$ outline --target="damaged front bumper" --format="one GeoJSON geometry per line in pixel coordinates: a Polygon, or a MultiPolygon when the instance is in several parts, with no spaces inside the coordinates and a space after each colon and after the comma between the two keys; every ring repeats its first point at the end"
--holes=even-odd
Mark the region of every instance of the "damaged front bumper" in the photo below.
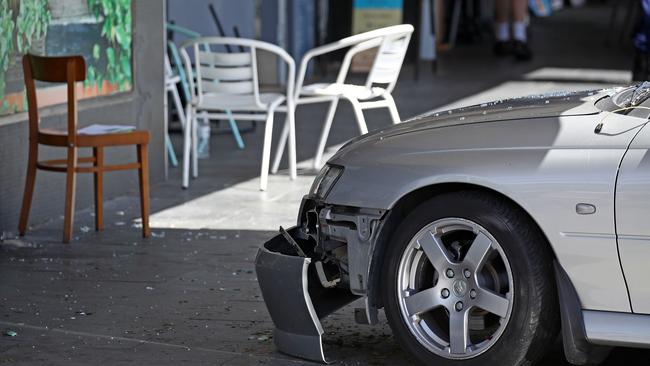
{"type": "MultiPolygon", "coordinates": [[[[338,208],[325,205],[307,196],[303,201],[297,226],[275,236],[261,247],[256,257],[256,272],[264,300],[275,326],[274,340],[277,348],[284,353],[301,358],[327,363],[322,346],[323,330],[320,319],[366,294],[370,260],[379,225],[384,212],[380,210],[338,208]]],[[[366,302],[366,308],[357,310],[355,316],[359,323],[376,323],[376,309],[372,309],[366,302]]]]}
{"type": "MultiPolygon", "coordinates": [[[[274,340],[277,348],[283,352],[301,358],[327,363],[322,346],[322,338],[323,330],[320,319],[357,298],[357,296],[338,289],[327,289],[322,287],[315,278],[315,267],[309,266],[312,262],[311,258],[299,256],[283,235],[279,234],[264,244],[258,253],[256,260],[256,270],[259,284],[268,310],[275,325],[274,340]]],[[[296,236],[297,227],[287,231],[301,246],[306,245],[296,236]]]]}

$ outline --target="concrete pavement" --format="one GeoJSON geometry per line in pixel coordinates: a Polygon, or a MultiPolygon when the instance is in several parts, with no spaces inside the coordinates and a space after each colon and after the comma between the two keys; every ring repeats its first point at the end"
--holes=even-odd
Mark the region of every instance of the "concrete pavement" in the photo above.
{"type": "MultiPolygon", "coordinates": [[[[310,165],[325,107],[313,106],[298,109],[298,156],[302,162],[299,179],[291,182],[285,172],[271,177],[268,192],[257,191],[262,130],[243,135],[248,148],[238,151],[228,133],[212,136],[212,159],[200,161],[200,177],[192,181],[189,190],[180,190],[180,169],[171,169],[169,182],[152,187],[152,238],[144,240],[140,237],[137,193],[113,199],[105,204],[106,231],[94,233],[92,208],[79,208],[73,242],[69,245],[60,244],[62,217],[52,217],[48,222],[34,223],[26,238],[17,241],[12,233],[4,233],[0,245],[0,364],[101,365],[151,364],[156,365],[312,365],[277,353],[272,342],[272,324],[260,297],[253,262],[258,246],[276,232],[278,225],[289,226],[294,222],[301,196],[308,190],[315,174],[310,165]]],[[[600,34],[606,33],[607,8],[597,6],[579,10],[568,10],[548,19],[534,20],[532,32],[536,57],[532,63],[520,64],[490,56],[490,43],[460,47],[442,56],[436,76],[421,70],[422,80],[413,81],[411,70],[405,70],[395,94],[403,118],[434,109],[549,91],[597,88],[625,82],[629,58],[625,48],[606,48],[600,34]]],[[[353,323],[353,303],[324,320],[326,355],[342,365],[381,365],[412,364],[413,360],[397,346],[384,319],[376,328],[353,323]]],[[[343,104],[334,122],[329,153],[335,152],[336,146],[357,133],[350,108],[343,104]]],[[[616,350],[605,365],[650,363],[650,353],[644,350],[616,350]]],[[[370,128],[386,127],[390,122],[385,111],[373,111],[368,116],[370,128]]],[[[565,365],[559,346],[541,365],[545,366],[565,365]]],[[[172,136],[179,152],[179,135],[172,136]]]]}

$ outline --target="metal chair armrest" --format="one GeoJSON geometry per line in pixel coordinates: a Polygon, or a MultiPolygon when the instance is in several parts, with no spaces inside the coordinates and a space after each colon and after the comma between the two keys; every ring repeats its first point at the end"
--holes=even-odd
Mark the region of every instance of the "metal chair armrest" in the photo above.
{"type": "Polygon", "coordinates": [[[308,65],[311,60],[316,57],[346,48],[351,47],[346,54],[340,71],[337,77],[337,83],[344,81],[348,71],[352,57],[358,53],[371,48],[378,47],[381,43],[381,35],[376,35],[369,37],[365,34],[360,34],[361,37],[353,36],[345,38],[339,41],[318,47],[308,51],[302,58],[297,76],[296,93],[297,98],[303,85],[308,65]]]}

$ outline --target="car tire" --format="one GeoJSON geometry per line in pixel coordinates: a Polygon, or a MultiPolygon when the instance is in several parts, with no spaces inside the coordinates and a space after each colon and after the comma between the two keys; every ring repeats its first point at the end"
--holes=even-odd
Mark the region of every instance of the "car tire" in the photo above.
{"type": "MultiPolygon", "coordinates": [[[[558,303],[553,272],[553,254],[542,232],[521,208],[495,195],[481,191],[469,190],[441,194],[422,203],[404,217],[391,236],[384,260],[383,297],[385,312],[395,338],[404,349],[425,365],[509,366],[530,365],[541,359],[556,339],[560,328],[558,303]],[[438,263],[437,259],[429,260],[437,284],[429,294],[438,294],[445,281],[452,281],[453,294],[447,289],[436,302],[444,302],[459,294],[458,299],[468,299],[464,331],[457,334],[451,324],[460,324],[455,320],[454,305],[442,306],[421,314],[411,315],[410,299],[403,288],[417,282],[412,277],[429,281],[430,271],[421,276],[416,271],[424,272],[427,264],[409,265],[411,258],[417,257],[417,250],[423,251],[428,244],[420,246],[421,239],[414,241],[417,235],[426,238],[437,235],[433,232],[426,233],[426,228],[433,228],[432,224],[441,225],[448,222],[466,223],[479,232],[474,239],[465,239],[472,244],[463,244],[460,238],[449,246],[444,242],[447,236],[457,235],[462,238],[471,234],[450,230],[448,234],[441,234],[439,242],[443,243],[443,253],[468,261],[470,248],[463,256],[462,252],[467,245],[471,248],[484,230],[493,242],[487,246],[489,251],[485,256],[483,268],[476,269],[476,283],[467,280],[465,285],[434,268],[433,262],[438,263]],[[493,273],[486,276],[495,278],[502,283],[493,286],[507,289],[506,294],[497,294],[508,303],[507,318],[492,314],[472,304],[463,288],[475,286],[488,287],[482,273],[493,273]],[[487,329],[469,329],[476,316],[484,318],[483,326],[487,329]],[[448,349],[444,348],[444,314],[448,315],[448,349]],[[508,287],[497,270],[497,267],[507,271],[508,287]],[[460,333],[466,334],[464,343],[457,341],[460,333]],[[487,335],[492,329],[497,329],[499,334],[487,335]],[[452,345],[460,343],[467,346],[456,346],[454,353],[452,345]],[[405,268],[411,268],[413,272],[404,272],[405,268]],[[478,338],[475,345],[469,343],[478,338]],[[463,355],[458,349],[466,350],[463,355]]],[[[447,233],[441,228],[439,233],[447,233]]]]}

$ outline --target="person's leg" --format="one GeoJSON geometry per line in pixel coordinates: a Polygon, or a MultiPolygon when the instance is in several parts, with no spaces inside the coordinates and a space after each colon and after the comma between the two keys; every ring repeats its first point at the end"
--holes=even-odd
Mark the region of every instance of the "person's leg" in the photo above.
{"type": "Polygon", "coordinates": [[[495,20],[495,36],[496,40],[494,48],[495,54],[501,56],[509,53],[510,31],[510,26],[509,22],[510,14],[510,7],[512,0],[496,0],[495,5],[496,9],[495,20]]]}
{"type": "Polygon", "coordinates": [[[634,38],[635,54],[632,81],[646,81],[650,76],[650,64],[649,60],[650,50],[650,0],[641,0],[640,5],[641,10],[639,20],[634,38]]]}
{"type": "Polygon", "coordinates": [[[513,38],[520,41],[525,42],[527,41],[526,28],[526,23],[525,25],[527,10],[527,0],[512,0],[513,20],[513,38]]]}
{"type": "Polygon", "coordinates": [[[496,13],[496,20],[497,24],[502,23],[507,23],[509,22],[510,14],[510,7],[512,0],[497,0],[495,1],[496,13]]]}
{"type": "Polygon", "coordinates": [[[516,22],[524,22],[526,19],[528,8],[528,2],[525,0],[511,0],[512,4],[513,21],[516,22]]]}
{"type": "Polygon", "coordinates": [[[528,0],[512,0],[513,22],[513,52],[516,58],[520,60],[529,60],[532,56],[531,52],[528,46],[526,23],[525,24],[528,7],[528,0]]]}

